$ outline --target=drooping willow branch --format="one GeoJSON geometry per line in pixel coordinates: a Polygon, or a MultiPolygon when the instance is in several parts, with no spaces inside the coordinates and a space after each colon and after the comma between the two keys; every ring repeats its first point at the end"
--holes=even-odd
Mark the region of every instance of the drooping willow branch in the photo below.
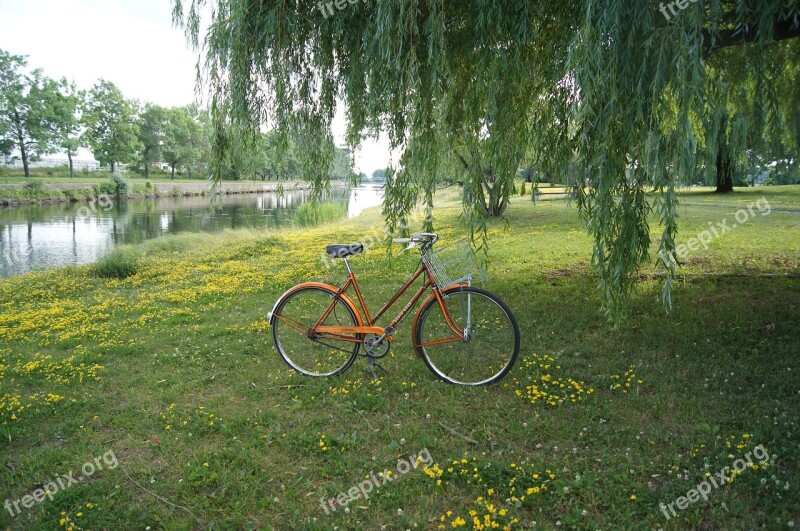
{"type": "MultiPolygon", "coordinates": [[[[338,100],[343,104],[348,120],[347,139],[353,149],[365,136],[387,131],[392,147],[402,151],[399,165],[387,180],[384,214],[390,227],[402,227],[420,198],[431,209],[437,181],[449,180],[457,170],[463,184],[463,206],[470,230],[484,245],[490,216],[503,214],[519,167],[529,163],[578,187],[578,210],[594,240],[593,261],[607,313],[616,319],[623,315],[640,267],[650,259],[650,215],[655,213],[662,228],[658,256],[671,256],[677,233],[677,186],[694,182],[725,139],[733,139],[732,151],[797,149],[797,113],[791,110],[798,89],[790,82],[796,58],[771,43],[797,35],[800,1],[712,0],[692,3],[668,21],[649,0],[566,0],[552,3],[527,0],[476,0],[468,2],[437,0],[371,0],[353,3],[327,17],[319,11],[317,0],[174,0],[174,17],[204,54],[200,76],[213,95],[214,114],[222,128],[273,128],[283,135],[292,135],[301,147],[303,169],[316,190],[327,188],[332,149],[330,127],[338,100]],[[736,43],[758,50],[763,59],[741,74],[728,54],[736,43]],[[724,79],[730,91],[719,91],[715,79],[724,79]],[[210,8],[210,25],[204,34],[203,16],[210,8]],[[721,108],[730,109],[728,121],[719,121],[721,108]]],[[[669,307],[675,263],[660,263],[667,272],[661,299],[669,307]]],[[[425,228],[433,228],[435,218],[426,215],[425,228]]],[[[224,150],[224,135],[220,132],[218,155],[224,150]]]]}

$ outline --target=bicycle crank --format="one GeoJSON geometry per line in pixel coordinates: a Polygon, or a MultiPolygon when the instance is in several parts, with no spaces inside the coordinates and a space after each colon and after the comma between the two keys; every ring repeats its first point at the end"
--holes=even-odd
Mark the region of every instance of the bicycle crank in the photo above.
{"type": "Polygon", "coordinates": [[[363,342],[364,349],[366,352],[365,356],[375,359],[383,358],[389,353],[391,342],[388,338],[382,338],[376,334],[367,334],[363,342]]]}

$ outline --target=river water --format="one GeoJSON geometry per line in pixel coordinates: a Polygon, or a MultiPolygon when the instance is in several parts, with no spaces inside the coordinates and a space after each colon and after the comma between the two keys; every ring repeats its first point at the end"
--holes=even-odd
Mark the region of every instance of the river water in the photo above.
{"type": "MultiPolygon", "coordinates": [[[[82,203],[12,207],[0,207],[0,278],[41,269],[94,262],[118,245],[137,243],[169,234],[181,232],[213,232],[228,229],[290,226],[293,220],[294,208],[309,200],[310,192],[301,190],[291,190],[280,196],[274,193],[232,195],[222,196],[213,209],[209,205],[209,197],[190,197],[132,200],[119,202],[101,201],[92,204],[82,203]]],[[[348,217],[357,216],[362,210],[382,203],[382,191],[377,185],[364,185],[351,189],[334,189],[329,200],[348,204],[348,217]]]]}

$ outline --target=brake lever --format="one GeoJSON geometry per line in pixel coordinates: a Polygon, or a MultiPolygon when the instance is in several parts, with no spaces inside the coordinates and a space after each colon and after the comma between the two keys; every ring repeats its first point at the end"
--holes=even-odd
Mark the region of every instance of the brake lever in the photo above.
{"type": "Polygon", "coordinates": [[[398,252],[398,256],[416,247],[416,243],[414,242],[409,242],[408,246],[399,253],[398,252]]]}

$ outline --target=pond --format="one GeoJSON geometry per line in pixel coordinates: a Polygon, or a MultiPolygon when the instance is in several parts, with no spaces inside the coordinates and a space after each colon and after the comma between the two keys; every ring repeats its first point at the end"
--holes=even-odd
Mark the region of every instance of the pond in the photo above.
{"type": "MultiPolygon", "coordinates": [[[[226,229],[286,226],[292,224],[295,207],[310,199],[310,192],[305,190],[291,190],[280,196],[274,193],[249,194],[221,196],[220,202],[214,209],[210,208],[208,196],[132,200],[119,202],[99,201],[93,204],[81,203],[0,208],[0,278],[41,269],[94,262],[118,245],[138,243],[165,235],[183,232],[213,232],[226,229]]],[[[350,189],[334,189],[329,200],[348,204],[348,217],[358,216],[364,209],[382,204],[382,189],[376,185],[363,185],[350,189]]]]}

